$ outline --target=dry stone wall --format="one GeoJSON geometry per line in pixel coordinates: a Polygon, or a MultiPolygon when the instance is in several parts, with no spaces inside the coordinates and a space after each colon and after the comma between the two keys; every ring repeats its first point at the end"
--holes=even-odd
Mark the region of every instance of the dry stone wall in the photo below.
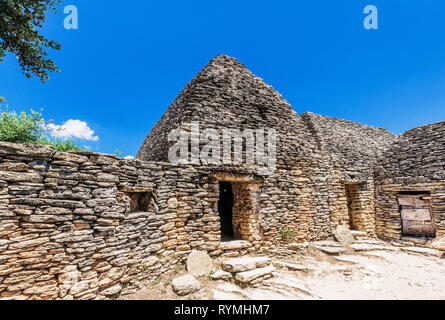
{"type": "Polygon", "coordinates": [[[376,170],[376,225],[377,233],[380,237],[388,239],[399,240],[403,237],[401,210],[397,197],[402,193],[427,194],[424,198],[431,206],[437,236],[445,235],[445,121],[433,124],[422,126],[400,135],[398,142],[380,158],[376,170]]]}
{"type": "MultiPolygon", "coordinates": [[[[135,291],[146,281],[154,279],[183,262],[192,250],[206,251],[212,256],[224,255],[231,256],[253,252],[272,251],[283,243],[279,233],[284,227],[295,231],[296,241],[323,239],[326,235],[310,234],[315,219],[313,213],[317,208],[313,201],[312,173],[316,172],[316,166],[305,166],[299,161],[292,170],[278,169],[279,174],[269,177],[258,176],[254,170],[236,167],[175,166],[167,163],[125,160],[109,155],[84,152],[58,153],[50,147],[0,143],[0,299],[106,299],[135,291]],[[221,243],[220,220],[218,213],[219,185],[220,180],[233,181],[238,198],[234,219],[238,219],[242,241],[231,244],[221,243]]],[[[329,198],[325,196],[327,213],[329,211],[329,198]]],[[[319,194],[324,197],[325,190],[319,189],[319,194]]],[[[324,225],[327,234],[332,231],[324,225]]],[[[321,186],[324,180],[318,178],[321,186]]]]}
{"type": "Polygon", "coordinates": [[[263,189],[264,178],[256,175],[254,171],[243,168],[229,167],[225,170],[211,167],[177,166],[160,162],[145,162],[137,160],[123,160],[110,155],[85,152],[60,153],[47,146],[22,145],[0,142],[0,299],[101,299],[112,298],[135,291],[146,281],[152,280],[172,269],[179,263],[183,263],[192,250],[206,251],[212,256],[224,255],[231,256],[260,251],[261,243],[276,243],[275,238],[259,233],[264,222],[260,222],[258,213],[263,197],[269,200],[276,196],[273,191],[264,197],[271,187],[263,189]],[[232,244],[221,243],[220,219],[217,206],[219,198],[219,182],[222,178],[238,180],[240,190],[239,195],[243,197],[239,210],[243,241],[232,244]],[[252,210],[253,216],[247,217],[247,210],[252,210]]]}
{"type": "Polygon", "coordinates": [[[147,163],[131,160],[122,160],[110,155],[78,152],[72,153],[57,153],[51,147],[0,143],[0,298],[41,299],[103,299],[134,291],[145,281],[155,278],[185,259],[190,250],[195,249],[217,252],[219,245],[219,218],[214,209],[217,198],[217,181],[211,179],[208,171],[187,167],[177,167],[161,163],[147,163]]]}

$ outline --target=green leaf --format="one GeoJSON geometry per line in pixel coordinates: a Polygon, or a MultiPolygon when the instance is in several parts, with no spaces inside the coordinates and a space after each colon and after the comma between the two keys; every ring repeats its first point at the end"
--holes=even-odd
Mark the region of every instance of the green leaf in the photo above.
{"type": "Polygon", "coordinates": [[[52,60],[46,57],[48,56],[47,49],[61,50],[61,45],[52,40],[46,39],[40,32],[46,21],[46,14],[50,8],[55,12],[55,6],[60,3],[60,0],[0,0],[0,61],[3,61],[7,51],[16,56],[24,74],[29,78],[33,75],[39,78],[43,82],[49,80],[49,72],[61,72],[52,60]]]}

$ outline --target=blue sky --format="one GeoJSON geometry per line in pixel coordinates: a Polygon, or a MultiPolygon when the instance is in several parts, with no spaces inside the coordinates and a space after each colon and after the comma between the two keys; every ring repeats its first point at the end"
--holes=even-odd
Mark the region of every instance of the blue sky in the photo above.
{"type": "Polygon", "coordinates": [[[385,128],[397,134],[423,124],[445,120],[445,2],[436,0],[403,1],[399,0],[277,1],[135,1],[125,2],[98,0],[72,0],[63,2],[57,15],[50,15],[43,34],[63,44],[62,51],[49,54],[62,70],[60,74],[52,74],[49,82],[43,84],[37,79],[25,79],[13,55],[0,64],[0,95],[5,97],[10,108],[20,110],[44,108],[45,117],[61,124],[71,119],[84,121],[94,131],[93,140],[79,140],[79,144],[91,147],[95,151],[113,153],[117,148],[125,155],[135,155],[149,131],[182,89],[210,59],[221,53],[235,57],[282,94],[298,113],[309,111],[385,128]],[[63,26],[63,7],[70,4],[76,5],[79,11],[79,30],[65,30],[63,26]],[[378,7],[379,13],[379,30],[366,30],[363,26],[363,8],[370,3],[378,7]]]}

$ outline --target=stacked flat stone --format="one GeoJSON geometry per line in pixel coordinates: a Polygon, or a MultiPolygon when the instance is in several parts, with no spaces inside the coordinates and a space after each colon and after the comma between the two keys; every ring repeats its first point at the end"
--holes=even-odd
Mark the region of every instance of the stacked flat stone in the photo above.
{"type": "MultiPolygon", "coordinates": [[[[380,237],[391,240],[403,241],[403,235],[402,220],[397,195],[402,192],[416,192],[425,194],[424,199],[431,205],[437,237],[445,235],[445,120],[434,124],[421,126],[400,135],[397,143],[379,159],[379,164],[376,168],[376,232],[380,237]]],[[[425,239],[424,244],[429,239],[425,239]]]]}
{"type": "Polygon", "coordinates": [[[272,278],[275,267],[271,264],[272,262],[270,258],[266,257],[244,257],[242,258],[236,258],[230,259],[222,263],[222,267],[223,271],[227,272],[232,274],[234,279],[236,283],[242,287],[252,286],[253,287],[259,287],[263,281],[272,278]]]}

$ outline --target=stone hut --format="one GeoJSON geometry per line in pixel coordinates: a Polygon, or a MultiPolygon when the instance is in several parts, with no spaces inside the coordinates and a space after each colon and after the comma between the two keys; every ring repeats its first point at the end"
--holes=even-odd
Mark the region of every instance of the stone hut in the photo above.
{"type": "Polygon", "coordinates": [[[216,191],[213,197],[219,198],[218,190],[225,186],[232,190],[233,198],[228,206],[234,210],[227,212],[210,205],[215,215],[220,217],[222,223],[228,222],[229,227],[221,226],[221,230],[228,230],[228,235],[235,239],[247,240],[254,244],[265,246],[279,242],[285,231],[291,231],[295,241],[321,240],[330,237],[338,224],[344,224],[355,230],[367,232],[371,236],[375,235],[374,194],[374,179],[373,170],[378,158],[398,138],[386,130],[310,113],[298,115],[281,95],[259,78],[255,76],[241,63],[230,57],[222,55],[213,59],[182,91],[144,141],[137,158],[144,161],[168,161],[168,152],[174,142],[168,140],[168,133],[179,127],[192,135],[191,123],[199,123],[201,129],[218,129],[225,128],[237,130],[274,128],[277,132],[276,169],[273,173],[251,181],[251,176],[237,172],[241,168],[247,168],[246,163],[234,168],[220,163],[213,166],[212,182],[216,191]]]}
{"type": "Polygon", "coordinates": [[[445,122],[439,122],[434,124],[421,126],[400,135],[396,141],[379,160],[375,170],[376,182],[376,232],[379,237],[390,240],[406,239],[421,244],[425,243],[429,238],[445,235],[445,122]]]}
{"type": "Polygon", "coordinates": [[[185,260],[191,250],[203,250],[213,256],[268,252],[287,247],[288,243],[330,239],[337,225],[345,225],[368,236],[402,241],[407,234],[420,245],[430,238],[445,234],[445,192],[444,188],[445,140],[445,122],[421,127],[398,136],[382,129],[310,113],[298,115],[279,93],[235,59],[222,55],[215,58],[186,86],[146,138],[135,160],[123,160],[111,155],[87,152],[57,152],[51,147],[0,142],[0,299],[105,299],[136,291],[146,280],[155,279],[185,260]]]}

